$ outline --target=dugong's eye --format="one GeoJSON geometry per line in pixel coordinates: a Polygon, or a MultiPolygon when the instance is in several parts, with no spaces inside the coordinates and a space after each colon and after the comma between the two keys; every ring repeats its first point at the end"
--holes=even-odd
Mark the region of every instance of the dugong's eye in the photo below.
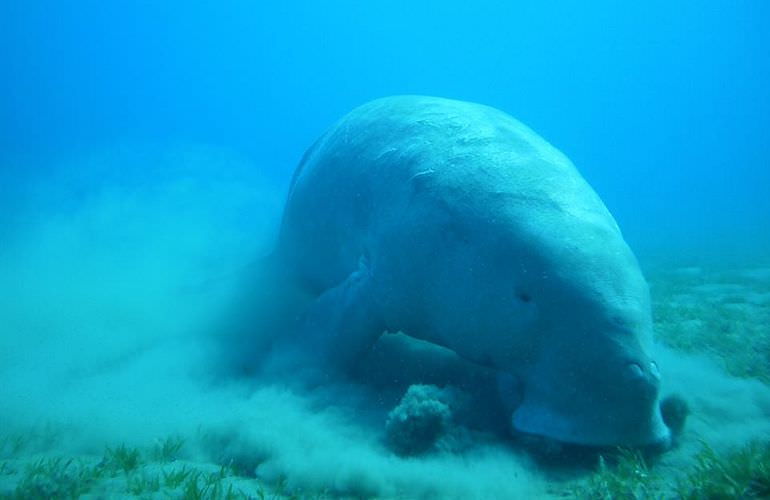
{"type": "Polygon", "coordinates": [[[521,292],[517,292],[516,296],[518,300],[522,302],[527,303],[532,301],[532,299],[531,295],[525,292],[519,291],[521,292]]]}

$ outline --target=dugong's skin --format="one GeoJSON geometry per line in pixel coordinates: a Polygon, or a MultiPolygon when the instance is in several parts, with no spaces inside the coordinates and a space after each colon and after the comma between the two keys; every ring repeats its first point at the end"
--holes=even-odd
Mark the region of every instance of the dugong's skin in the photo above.
{"type": "Polygon", "coordinates": [[[495,109],[475,104],[432,97],[400,96],[375,100],[352,111],[322,136],[308,151],[293,176],[273,262],[314,297],[301,311],[302,323],[292,340],[320,364],[342,366],[360,358],[385,331],[398,332],[451,349],[465,359],[496,369],[510,382],[506,392],[515,430],[572,443],[591,445],[642,445],[666,443],[669,434],[659,414],[659,371],[650,356],[652,326],[648,290],[636,260],[601,200],[565,156],[520,122],[495,109]]]}

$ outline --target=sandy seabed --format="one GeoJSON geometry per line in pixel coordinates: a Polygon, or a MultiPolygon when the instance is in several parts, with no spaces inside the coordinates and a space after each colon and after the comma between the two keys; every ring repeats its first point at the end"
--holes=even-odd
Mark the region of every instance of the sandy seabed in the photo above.
{"type": "Polygon", "coordinates": [[[236,156],[212,149],[187,147],[151,156],[155,170],[174,173],[148,179],[149,173],[116,179],[102,175],[107,165],[147,162],[124,151],[102,153],[59,172],[56,182],[31,180],[21,185],[11,231],[0,257],[0,498],[340,498],[536,498],[597,495],[619,487],[610,481],[627,481],[640,490],[668,498],[702,460],[704,444],[718,457],[770,436],[770,269],[748,261],[738,266],[697,266],[679,262],[644,266],[652,291],[664,393],[684,396],[692,412],[678,447],[640,469],[547,466],[508,439],[480,432],[466,434],[463,446],[439,449],[414,457],[398,457],[383,441],[387,410],[368,388],[345,383],[320,391],[304,392],[276,382],[213,379],[209,329],[237,293],[237,275],[266,247],[280,203],[279,189],[253,180],[252,167],[236,156]]]}

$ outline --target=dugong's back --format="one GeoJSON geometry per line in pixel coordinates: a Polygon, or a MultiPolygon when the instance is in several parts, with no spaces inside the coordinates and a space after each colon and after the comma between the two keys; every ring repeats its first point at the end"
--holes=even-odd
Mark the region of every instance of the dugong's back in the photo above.
{"type": "Polygon", "coordinates": [[[426,96],[395,96],[372,101],[352,111],[330,129],[308,150],[294,175],[285,209],[280,241],[286,253],[299,252],[294,259],[310,282],[320,289],[340,281],[351,272],[369,242],[398,235],[420,236],[425,226],[424,213],[414,210],[422,202],[444,204],[448,212],[465,211],[463,218],[487,218],[496,211],[508,217],[523,207],[522,224],[542,222],[531,220],[533,204],[558,206],[563,210],[578,212],[613,231],[617,231],[614,221],[602,203],[565,156],[524,125],[501,111],[479,104],[426,96]]]}

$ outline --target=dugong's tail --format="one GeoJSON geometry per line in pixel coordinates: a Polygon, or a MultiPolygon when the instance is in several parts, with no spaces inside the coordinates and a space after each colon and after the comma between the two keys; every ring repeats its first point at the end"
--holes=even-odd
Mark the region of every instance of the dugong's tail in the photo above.
{"type": "Polygon", "coordinates": [[[222,374],[233,376],[250,376],[260,372],[266,359],[274,344],[287,330],[291,329],[298,316],[312,298],[307,292],[292,279],[278,258],[271,254],[248,266],[235,291],[235,298],[214,329],[215,342],[219,351],[219,364],[222,374]]]}

